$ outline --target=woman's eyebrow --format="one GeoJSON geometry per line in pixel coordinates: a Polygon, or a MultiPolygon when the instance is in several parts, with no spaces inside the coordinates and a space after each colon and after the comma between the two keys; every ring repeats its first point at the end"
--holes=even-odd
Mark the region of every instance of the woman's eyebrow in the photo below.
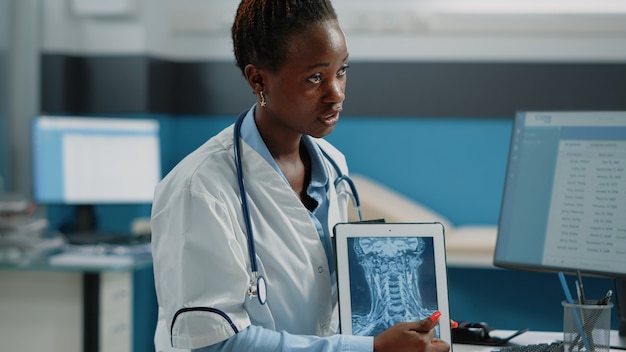
{"type": "MultiPolygon", "coordinates": [[[[330,63],[328,62],[324,62],[320,63],[314,64],[308,67],[308,69],[312,69],[320,67],[326,67],[330,66],[330,63]]],[[[348,61],[349,53],[343,60],[343,62],[347,62],[348,61]]]]}
{"type": "Polygon", "coordinates": [[[307,69],[314,69],[320,67],[329,67],[330,65],[330,63],[328,62],[322,62],[324,63],[319,63],[308,66],[307,69]]]}

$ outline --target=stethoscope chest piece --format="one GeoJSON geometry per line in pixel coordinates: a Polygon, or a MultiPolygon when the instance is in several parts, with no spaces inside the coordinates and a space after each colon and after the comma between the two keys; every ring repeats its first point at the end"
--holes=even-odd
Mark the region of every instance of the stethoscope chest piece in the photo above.
{"type": "Polygon", "coordinates": [[[248,294],[251,299],[256,297],[261,305],[265,305],[267,298],[267,289],[266,282],[263,276],[259,275],[256,279],[256,283],[250,285],[248,294]]]}

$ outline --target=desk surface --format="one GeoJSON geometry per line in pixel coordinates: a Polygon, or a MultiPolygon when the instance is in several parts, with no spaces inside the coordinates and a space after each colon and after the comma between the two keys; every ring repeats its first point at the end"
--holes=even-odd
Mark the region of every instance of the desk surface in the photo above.
{"type": "MultiPolygon", "coordinates": [[[[513,345],[523,345],[541,343],[549,343],[554,341],[563,339],[563,332],[547,332],[529,331],[514,338],[509,342],[513,345]]],[[[463,344],[453,344],[453,352],[488,352],[498,348],[493,346],[486,346],[463,344]]],[[[490,332],[491,336],[504,338],[516,332],[511,330],[497,330],[490,332]]]]}
{"type": "MultiPolygon", "coordinates": [[[[48,253],[36,256],[20,263],[0,263],[0,270],[31,271],[51,271],[74,272],[93,272],[97,273],[108,272],[121,272],[132,271],[150,267],[152,264],[152,260],[151,256],[144,255],[131,260],[126,260],[120,261],[113,258],[108,259],[107,256],[102,256],[94,255],[91,259],[85,258],[78,260],[73,260],[57,265],[51,264],[49,260],[54,254],[53,253],[48,253]]],[[[62,252],[55,254],[62,254],[62,252]]]]}
{"type": "MultiPolygon", "coordinates": [[[[552,332],[530,331],[512,339],[509,343],[516,345],[524,345],[542,343],[548,343],[563,339],[563,332],[552,332]]],[[[489,352],[497,348],[492,346],[485,346],[462,344],[454,344],[452,348],[452,352],[489,352]]],[[[509,330],[497,330],[490,332],[490,335],[503,338],[511,335],[515,331],[509,330]]],[[[625,351],[618,349],[611,349],[612,352],[625,351]]],[[[613,340],[613,335],[611,337],[613,340]]]]}

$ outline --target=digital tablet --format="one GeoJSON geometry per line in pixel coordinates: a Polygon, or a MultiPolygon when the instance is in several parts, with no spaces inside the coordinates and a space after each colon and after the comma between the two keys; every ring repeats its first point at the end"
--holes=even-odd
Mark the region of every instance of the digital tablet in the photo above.
{"type": "Polygon", "coordinates": [[[443,224],[438,223],[339,223],[334,228],[334,237],[338,286],[341,333],[352,335],[375,336],[395,324],[401,322],[418,320],[429,317],[435,311],[441,311],[440,323],[436,329],[436,336],[452,345],[450,324],[444,232],[443,224]]]}

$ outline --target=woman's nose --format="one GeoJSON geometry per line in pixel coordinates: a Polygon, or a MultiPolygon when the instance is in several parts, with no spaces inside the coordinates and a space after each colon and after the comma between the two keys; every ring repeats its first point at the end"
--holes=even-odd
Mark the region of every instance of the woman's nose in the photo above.
{"type": "Polygon", "coordinates": [[[345,90],[346,84],[345,79],[334,79],[328,83],[325,93],[324,98],[324,102],[341,103],[345,100],[345,90]]]}

